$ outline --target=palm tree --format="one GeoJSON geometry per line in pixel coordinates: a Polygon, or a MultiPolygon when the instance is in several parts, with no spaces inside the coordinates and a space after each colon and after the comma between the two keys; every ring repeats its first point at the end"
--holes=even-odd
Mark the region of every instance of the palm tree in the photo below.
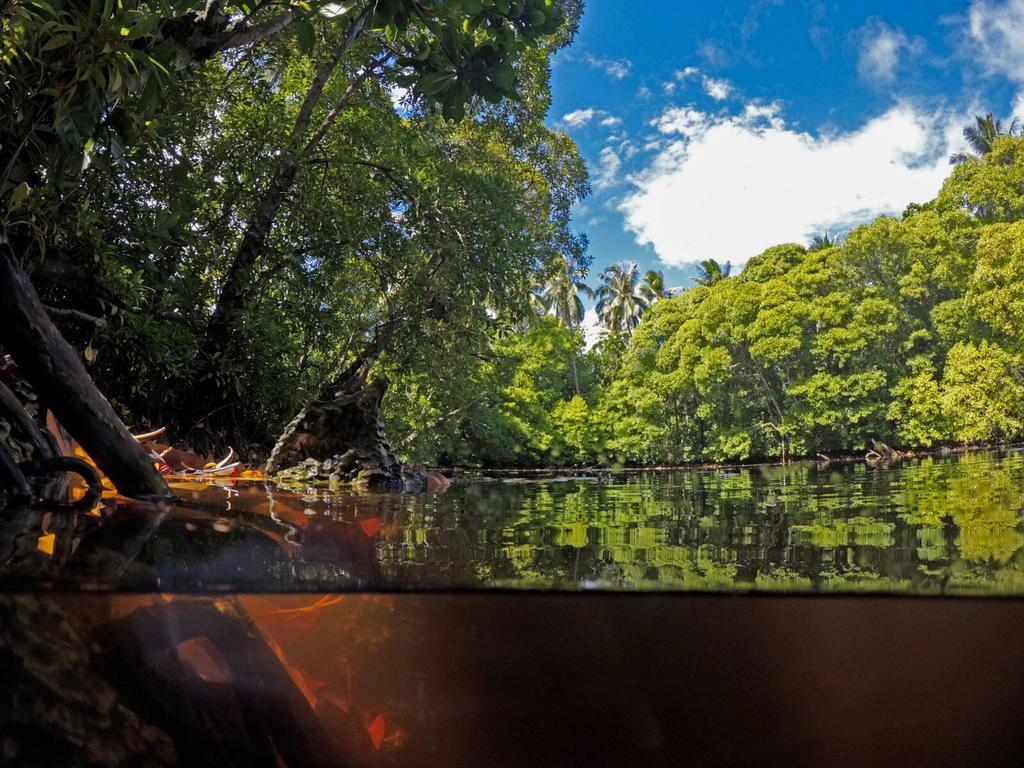
{"type": "Polygon", "coordinates": [[[813,237],[807,251],[813,252],[833,247],[837,247],[842,241],[841,237],[837,235],[831,236],[827,232],[813,237]]]}
{"type": "Polygon", "coordinates": [[[563,269],[559,270],[545,287],[539,297],[546,311],[552,313],[561,324],[570,329],[578,327],[583,321],[585,309],[581,295],[592,299],[595,293],[582,279],[582,275],[570,261],[566,258],[563,269]]]}
{"type": "Polygon", "coordinates": [[[674,291],[665,287],[664,274],[659,270],[649,270],[644,275],[639,289],[651,305],[656,301],[665,298],[669,298],[674,295],[674,291]]]}
{"type": "MultiPolygon", "coordinates": [[[[564,268],[558,271],[540,294],[539,298],[545,308],[545,313],[552,313],[559,323],[571,330],[580,326],[584,320],[585,309],[581,294],[592,299],[595,293],[582,279],[583,275],[569,259],[564,259],[564,268]]],[[[569,359],[575,394],[580,395],[580,390],[575,347],[569,359]]]]}
{"type": "Polygon", "coordinates": [[[691,279],[699,285],[706,286],[711,286],[729,277],[731,270],[731,262],[727,261],[724,266],[720,264],[714,259],[707,259],[699,263],[699,268],[698,276],[691,279]]]}
{"type": "Polygon", "coordinates": [[[975,115],[975,123],[964,128],[963,135],[974,152],[970,153],[959,152],[954,154],[950,157],[950,164],[958,165],[970,159],[977,159],[986,155],[992,150],[996,139],[1001,136],[1019,136],[1021,132],[1021,120],[1015,116],[1011,122],[1008,129],[1004,132],[1002,121],[994,118],[991,112],[983,117],[975,115]]]}
{"type": "Polygon", "coordinates": [[[603,283],[596,292],[597,300],[596,311],[604,326],[612,331],[621,331],[628,334],[639,324],[640,320],[650,303],[642,286],[637,264],[633,262],[621,262],[608,268],[600,276],[603,283]]]}

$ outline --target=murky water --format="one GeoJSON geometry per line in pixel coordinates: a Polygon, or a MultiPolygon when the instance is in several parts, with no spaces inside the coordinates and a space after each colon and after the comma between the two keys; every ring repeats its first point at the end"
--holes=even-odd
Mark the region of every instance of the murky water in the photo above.
{"type": "Polygon", "coordinates": [[[107,500],[87,514],[29,508],[5,510],[0,539],[0,765],[375,766],[674,765],[1014,765],[1024,749],[1019,713],[1024,704],[1023,617],[1018,601],[977,599],[1024,593],[1021,516],[1024,505],[1024,454],[1009,452],[910,461],[887,467],[799,465],[572,477],[460,479],[442,496],[289,492],[251,483],[176,483],[180,504],[158,506],[107,500]],[[971,596],[967,600],[907,599],[938,594],[971,596]]]}
{"type": "Polygon", "coordinates": [[[24,509],[5,528],[0,588],[51,586],[146,591],[309,591],[485,588],[644,591],[651,590],[837,592],[883,591],[907,594],[1015,594],[1024,592],[1024,454],[1015,451],[913,460],[887,466],[853,465],[821,467],[811,464],[581,476],[458,479],[444,495],[398,495],[367,492],[295,493],[248,482],[176,483],[182,504],[162,507],[109,501],[86,517],[24,509]]]}
{"type": "Polygon", "coordinates": [[[12,589],[44,579],[54,586],[95,589],[203,591],[212,589],[253,591],[494,588],[582,590],[791,591],[802,592],[873,591],[922,594],[1016,594],[1024,592],[1024,453],[1010,453],[913,460],[882,468],[858,464],[820,468],[812,464],[572,476],[458,479],[444,495],[408,496],[355,492],[299,494],[250,482],[175,483],[184,504],[170,507],[108,502],[87,517],[27,510],[6,526],[7,557],[0,572],[0,588],[12,589]]]}

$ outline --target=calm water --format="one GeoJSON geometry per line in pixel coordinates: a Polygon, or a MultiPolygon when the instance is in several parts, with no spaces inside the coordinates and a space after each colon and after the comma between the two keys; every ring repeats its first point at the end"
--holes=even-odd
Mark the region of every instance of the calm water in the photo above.
{"type": "Polygon", "coordinates": [[[812,465],[541,479],[458,480],[445,495],[299,494],[248,483],[176,483],[182,502],[174,507],[106,501],[87,515],[32,509],[7,510],[0,526],[0,759],[2,765],[233,766],[445,766],[702,765],[877,766],[1017,765],[1024,746],[1019,717],[1024,708],[1024,614],[1012,600],[853,599],[841,593],[1024,594],[1021,511],[1024,500],[1024,454],[1009,452],[877,467],[812,465]],[[825,593],[818,599],[791,599],[801,593],[825,593]]]}
{"type": "Polygon", "coordinates": [[[577,590],[794,591],[798,592],[873,591],[925,594],[1024,593],[1024,528],[1024,454],[1012,451],[940,459],[926,458],[880,467],[857,464],[821,468],[813,464],[541,478],[462,478],[444,495],[290,492],[251,483],[177,483],[182,506],[165,507],[107,502],[90,516],[71,517],[28,511],[6,528],[7,557],[0,584],[9,589],[43,585],[143,591],[170,590],[330,591],[367,589],[542,588],[577,590]]]}

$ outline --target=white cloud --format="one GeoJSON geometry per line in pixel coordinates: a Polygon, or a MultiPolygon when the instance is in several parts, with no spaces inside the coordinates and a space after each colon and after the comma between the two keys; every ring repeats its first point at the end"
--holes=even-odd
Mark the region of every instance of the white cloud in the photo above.
{"type": "Polygon", "coordinates": [[[395,84],[390,86],[388,90],[390,99],[395,110],[401,115],[406,115],[408,112],[408,106],[411,94],[409,90],[401,86],[395,84]]]}
{"type": "Polygon", "coordinates": [[[969,9],[968,20],[969,35],[973,43],[970,47],[987,73],[1004,75],[1017,82],[1024,82],[1024,0],[1006,0],[1002,2],[990,0],[973,0],[969,9]]]}
{"type": "Polygon", "coordinates": [[[591,308],[585,312],[582,325],[584,333],[585,346],[585,350],[589,350],[600,341],[602,335],[604,330],[601,324],[595,309],[591,308]]]}
{"type": "Polygon", "coordinates": [[[652,120],[650,124],[664,134],[680,134],[684,136],[691,137],[704,130],[708,124],[708,115],[691,107],[674,107],[666,109],[658,118],[652,120]]]}
{"type": "Polygon", "coordinates": [[[678,81],[684,82],[691,77],[697,76],[699,73],[699,69],[693,66],[689,66],[676,71],[674,76],[678,81]]]}
{"type": "Polygon", "coordinates": [[[784,121],[780,114],[781,106],[778,101],[768,104],[756,102],[749,102],[744,108],[742,115],[743,121],[747,123],[756,123],[759,121],[765,121],[774,128],[782,128],[784,125],[784,121]]]}
{"type": "Polygon", "coordinates": [[[632,62],[627,59],[619,59],[601,58],[588,53],[584,57],[584,61],[593,68],[602,70],[610,77],[617,80],[621,80],[628,76],[632,68],[632,62]]]}
{"type": "Polygon", "coordinates": [[[562,122],[573,128],[577,128],[585,126],[595,117],[596,110],[592,108],[574,110],[566,114],[562,118],[562,122]]]}
{"type": "Polygon", "coordinates": [[[593,184],[595,188],[599,190],[606,189],[614,185],[618,180],[618,176],[622,163],[621,159],[613,147],[604,147],[599,154],[599,159],[596,171],[593,175],[593,184]]]}
{"type": "Polygon", "coordinates": [[[709,96],[718,101],[726,99],[732,91],[732,86],[728,81],[713,78],[705,76],[703,80],[704,89],[709,96]]]}
{"type": "Polygon", "coordinates": [[[730,57],[725,48],[717,42],[713,40],[705,40],[698,44],[697,49],[697,53],[705,63],[712,67],[722,67],[727,66],[730,62],[730,57]]]}
{"type": "Polygon", "coordinates": [[[572,128],[582,128],[594,121],[597,120],[600,126],[611,129],[615,128],[621,124],[621,119],[602,109],[592,108],[588,108],[575,110],[566,114],[562,117],[560,122],[565,126],[572,128]]]}
{"type": "Polygon", "coordinates": [[[739,115],[711,116],[689,107],[668,109],[652,125],[670,139],[645,170],[630,178],[635,187],[620,204],[628,226],[640,244],[651,243],[665,264],[681,265],[708,258],[740,264],[772,245],[787,242],[806,242],[813,234],[852,226],[884,213],[899,213],[910,201],[922,202],[934,196],[948,172],[948,156],[953,149],[965,116],[928,114],[900,104],[849,133],[815,136],[787,127],[776,105],[748,104],[739,115]]]}
{"type": "Polygon", "coordinates": [[[919,38],[910,38],[900,29],[891,27],[881,20],[874,19],[869,21],[860,31],[860,49],[858,57],[858,73],[863,81],[877,87],[890,85],[895,82],[898,67],[904,54],[915,55],[923,50],[924,42],[919,38]]]}

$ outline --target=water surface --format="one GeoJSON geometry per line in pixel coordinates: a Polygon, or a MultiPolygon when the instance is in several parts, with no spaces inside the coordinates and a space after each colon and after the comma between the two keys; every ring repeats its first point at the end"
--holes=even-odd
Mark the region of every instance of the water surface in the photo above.
{"type": "Polygon", "coordinates": [[[1009,452],[910,461],[885,467],[798,465],[581,476],[459,479],[445,495],[287,492],[251,482],[175,483],[181,502],[162,506],[106,500],[87,515],[35,508],[7,509],[0,531],[0,740],[11,765],[355,766],[415,766],[710,765],[875,766],[1016,765],[1024,745],[1019,717],[1024,699],[1024,616],[1015,600],[910,600],[910,595],[1011,595],[1024,593],[1021,562],[1024,455],[1009,452]]]}
{"type": "Polygon", "coordinates": [[[144,591],[319,591],[489,588],[635,591],[668,590],[694,591],[887,592],[910,594],[1016,594],[1024,592],[1022,509],[1024,505],[1024,453],[1012,451],[910,460],[886,466],[812,464],[585,475],[459,478],[444,495],[407,495],[366,492],[286,491],[251,482],[177,482],[181,505],[158,506],[109,500],[87,517],[25,511],[5,529],[8,552],[0,583],[6,589],[47,586],[144,591]]]}

